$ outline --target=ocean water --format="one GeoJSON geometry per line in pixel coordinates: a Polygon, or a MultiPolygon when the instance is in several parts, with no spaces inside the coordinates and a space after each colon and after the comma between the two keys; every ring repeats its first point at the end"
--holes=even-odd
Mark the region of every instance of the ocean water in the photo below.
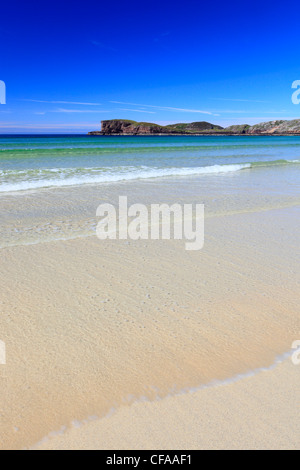
{"type": "Polygon", "coordinates": [[[174,136],[134,136],[97,137],[81,136],[28,136],[24,137],[2,136],[0,140],[0,193],[21,191],[33,189],[61,187],[155,178],[167,178],[208,174],[221,174],[241,171],[258,166],[270,167],[275,166],[294,165],[300,163],[300,137],[270,137],[174,136]]]}
{"type": "Polygon", "coordinates": [[[97,223],[96,212],[99,203],[108,202],[117,206],[119,196],[127,195],[129,204],[140,203],[148,205],[152,203],[204,203],[206,217],[300,206],[300,137],[192,136],[135,136],[96,137],[80,136],[0,136],[0,247],[36,243],[94,235],[97,223]]]}

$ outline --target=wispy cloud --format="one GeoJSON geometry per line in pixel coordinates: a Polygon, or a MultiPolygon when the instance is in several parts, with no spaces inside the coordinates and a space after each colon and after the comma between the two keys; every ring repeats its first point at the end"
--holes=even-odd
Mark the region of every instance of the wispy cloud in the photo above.
{"type": "Polygon", "coordinates": [[[124,102],[116,101],[110,101],[111,103],[135,106],[140,106],[148,108],[152,108],[160,110],[166,110],[179,112],[196,113],[211,115],[216,116],[219,114],[215,114],[209,111],[202,110],[196,109],[179,108],[175,107],[170,107],[154,105],[150,105],[135,103],[124,102]]]}
{"type": "Polygon", "coordinates": [[[87,109],[68,109],[61,108],[53,110],[52,110],[49,112],[56,113],[83,113],[87,114],[92,113],[98,113],[96,114],[111,112],[110,110],[99,110],[91,109],[93,110],[87,109]]]}
{"type": "Polygon", "coordinates": [[[57,108],[48,111],[34,112],[35,115],[44,115],[50,113],[71,113],[86,114],[95,113],[100,114],[105,113],[109,113],[113,112],[117,110],[122,111],[136,112],[141,113],[152,114],[156,114],[156,112],[154,111],[145,110],[139,109],[121,108],[117,108],[109,110],[97,109],[75,109],[61,108],[57,108]]]}
{"type": "Polygon", "coordinates": [[[213,98],[211,99],[222,101],[240,102],[246,102],[263,103],[270,103],[270,101],[256,100],[248,99],[244,99],[226,98],[213,98]]]}
{"type": "Polygon", "coordinates": [[[27,124],[15,122],[8,122],[2,123],[1,121],[0,126],[0,132],[2,128],[11,129],[73,129],[88,128],[88,129],[99,126],[99,123],[95,122],[91,123],[85,123],[87,122],[81,123],[57,123],[53,124],[51,123],[46,123],[42,125],[34,123],[27,124]]]}
{"type": "Polygon", "coordinates": [[[287,113],[287,110],[276,111],[272,110],[271,111],[267,110],[259,111],[257,109],[255,110],[239,110],[229,109],[226,109],[218,111],[223,114],[249,114],[247,115],[256,114],[258,112],[266,114],[271,114],[275,115],[278,114],[287,113]]]}
{"type": "Polygon", "coordinates": [[[124,111],[129,111],[143,113],[152,114],[156,114],[156,112],[154,111],[139,110],[137,109],[121,108],[119,108],[119,110],[124,111]]]}
{"type": "Polygon", "coordinates": [[[271,110],[273,111],[262,111],[267,114],[272,114],[274,115],[279,114],[286,113],[289,111],[285,110],[277,111],[271,110]]]}
{"type": "Polygon", "coordinates": [[[82,102],[64,101],[53,101],[43,100],[27,99],[23,99],[22,101],[38,103],[57,104],[65,104],[91,106],[98,106],[102,105],[102,103],[88,102],[82,102]]]}

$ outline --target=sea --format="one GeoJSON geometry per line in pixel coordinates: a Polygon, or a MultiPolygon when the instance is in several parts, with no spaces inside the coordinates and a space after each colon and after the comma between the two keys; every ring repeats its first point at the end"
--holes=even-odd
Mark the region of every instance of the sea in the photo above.
{"type": "Polygon", "coordinates": [[[23,191],[33,189],[50,188],[158,178],[169,178],[207,174],[221,174],[241,171],[253,168],[292,165],[300,164],[300,137],[262,136],[123,136],[86,136],[69,135],[65,136],[0,136],[0,193],[23,191]]]}
{"type": "Polygon", "coordinates": [[[94,235],[97,223],[96,212],[98,205],[104,202],[117,204],[119,196],[126,195],[130,203],[204,203],[206,217],[245,212],[263,211],[300,205],[300,136],[97,136],[75,135],[1,135],[0,143],[0,247],[94,235]]]}

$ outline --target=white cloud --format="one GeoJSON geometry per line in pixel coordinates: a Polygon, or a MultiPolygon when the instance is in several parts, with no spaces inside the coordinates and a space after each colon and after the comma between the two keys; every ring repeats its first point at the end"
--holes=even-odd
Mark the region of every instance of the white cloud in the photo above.
{"type": "Polygon", "coordinates": [[[102,105],[101,103],[89,102],[81,102],[63,101],[50,101],[44,100],[26,99],[21,100],[23,101],[39,103],[58,104],[66,104],[79,105],[98,106],[102,105]]]}
{"type": "Polygon", "coordinates": [[[110,101],[111,103],[135,106],[140,106],[150,108],[154,108],[160,110],[167,110],[179,112],[197,113],[211,115],[215,116],[218,114],[215,114],[209,111],[200,110],[196,109],[178,108],[174,107],[170,107],[154,105],[150,105],[134,103],[115,101],[110,101]]]}
{"type": "Polygon", "coordinates": [[[121,108],[118,108],[122,111],[127,111],[136,112],[143,113],[152,114],[156,114],[156,112],[154,111],[139,110],[137,109],[121,108]]]}
{"type": "Polygon", "coordinates": [[[75,129],[86,128],[90,129],[94,127],[99,127],[99,123],[98,122],[88,123],[61,123],[53,124],[51,123],[42,125],[33,123],[27,124],[19,123],[15,122],[11,122],[1,123],[0,121],[0,132],[2,128],[9,129],[45,129],[75,129]]]}
{"type": "Polygon", "coordinates": [[[263,103],[270,103],[270,101],[255,100],[249,99],[243,99],[225,98],[211,98],[215,100],[225,101],[242,102],[246,102],[263,103]]]}
{"type": "Polygon", "coordinates": [[[91,110],[75,109],[70,109],[61,108],[53,110],[52,110],[49,112],[56,113],[85,113],[87,114],[92,113],[96,113],[98,114],[103,113],[108,113],[112,111],[108,110],[94,110],[96,109],[91,110]]]}

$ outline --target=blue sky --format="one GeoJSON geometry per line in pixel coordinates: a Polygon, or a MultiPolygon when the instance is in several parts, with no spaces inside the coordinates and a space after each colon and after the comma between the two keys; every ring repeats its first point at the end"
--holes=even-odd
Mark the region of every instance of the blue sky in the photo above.
{"type": "Polygon", "coordinates": [[[6,83],[6,105],[0,105],[0,132],[84,133],[98,129],[102,119],[124,118],[161,123],[200,121],[204,120],[225,126],[234,123],[254,123],[276,119],[291,119],[300,117],[300,106],[291,102],[293,80],[300,80],[299,25],[300,3],[287,1],[279,3],[267,1],[238,2],[162,1],[76,1],[12,1],[1,3],[0,41],[0,79],[6,83]]]}

